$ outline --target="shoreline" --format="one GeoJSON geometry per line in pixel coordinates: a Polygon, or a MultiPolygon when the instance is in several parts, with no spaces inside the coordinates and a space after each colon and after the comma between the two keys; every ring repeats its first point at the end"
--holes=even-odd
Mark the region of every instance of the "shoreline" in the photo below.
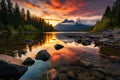
{"type": "MultiPolygon", "coordinates": [[[[101,50],[102,49],[106,50],[102,52],[99,56],[90,55],[86,53],[84,53],[80,55],[81,59],[76,61],[72,63],[70,63],[64,60],[60,60],[60,64],[58,61],[56,66],[54,65],[50,70],[50,71],[54,70],[56,73],[57,74],[52,73],[49,75],[56,75],[55,79],[59,78],[61,80],[68,80],[66,79],[75,80],[87,80],[85,79],[92,80],[98,80],[96,79],[105,80],[120,80],[120,54],[119,56],[120,50],[119,52],[120,44],[120,29],[118,30],[106,30],[99,32],[94,33],[78,34],[79,33],[72,34],[70,33],[66,34],[62,34],[66,37],[71,39],[71,38],[76,42],[85,46],[90,45],[92,41],[93,42],[95,43],[95,47],[98,46],[99,46],[101,50]],[[108,46],[108,48],[104,48],[107,46],[108,46]],[[108,49],[109,49],[108,52],[107,49],[108,49]],[[106,53],[104,53],[105,51],[106,51],[106,53]],[[116,51],[116,55],[115,53],[116,51]]],[[[50,76],[51,78],[53,77],[51,76],[50,76]]]]}
{"type": "Polygon", "coordinates": [[[68,38],[72,38],[75,42],[83,44],[85,46],[90,45],[92,41],[93,43],[94,41],[95,46],[103,47],[106,46],[111,47],[117,50],[120,50],[120,29],[115,30],[117,29],[113,30],[107,29],[109,30],[105,30],[98,32],[89,33],[83,34],[76,34],[78,33],[74,34],[65,34],[64,36],[68,38]]]}
{"type": "MultiPolygon", "coordinates": [[[[115,51],[120,49],[119,48],[119,39],[118,35],[119,37],[120,30],[116,31],[106,30],[108,31],[104,31],[95,33],[80,33],[82,34],[76,33],[67,33],[63,34],[65,37],[74,39],[75,42],[82,44],[86,46],[90,44],[94,41],[95,44],[101,48],[103,47],[103,50],[105,46],[110,46],[108,45],[114,46],[112,45],[116,46],[116,47],[114,51],[111,51],[112,49],[111,50],[104,54],[100,54],[99,56],[92,55],[85,52],[80,55],[77,56],[82,58],[78,60],[73,62],[72,63],[67,61],[63,59],[59,60],[57,63],[53,63],[47,72],[49,72],[49,78],[50,78],[54,77],[50,75],[54,75],[55,76],[53,80],[55,79],[64,80],[70,79],[75,80],[85,80],[83,79],[94,80],[98,79],[109,80],[109,79],[114,80],[112,79],[119,80],[120,78],[120,58],[118,55],[114,55],[114,53],[113,52],[116,52],[118,51],[115,51]],[[111,52],[113,53],[109,55],[108,55],[109,52],[111,52]],[[51,73],[53,71],[56,73],[51,73]]],[[[26,66],[21,64],[24,61],[20,62],[20,66],[23,66],[26,70],[26,66]]],[[[44,77],[45,79],[47,78],[47,74],[46,72],[44,77]]],[[[7,60],[10,65],[12,61],[8,60],[7,60]]],[[[3,57],[1,58],[4,58],[3,60],[6,58],[3,57]]],[[[107,50],[105,47],[105,51],[107,50]]],[[[17,60],[13,60],[13,62],[15,61],[17,60]]],[[[12,57],[13,58],[15,59],[16,58],[12,57]]],[[[8,57],[7,59],[9,59],[8,57]]]]}

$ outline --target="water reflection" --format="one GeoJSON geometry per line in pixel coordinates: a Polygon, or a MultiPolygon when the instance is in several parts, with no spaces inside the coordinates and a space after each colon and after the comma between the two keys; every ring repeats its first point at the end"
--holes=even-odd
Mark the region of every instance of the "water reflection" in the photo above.
{"type": "Polygon", "coordinates": [[[35,47],[35,45],[38,46],[39,44],[39,46],[45,43],[47,39],[46,38],[44,33],[33,33],[29,34],[31,33],[27,34],[28,33],[20,34],[15,33],[17,34],[7,34],[3,33],[5,34],[0,34],[0,54],[6,54],[12,56],[16,56],[14,52],[16,52],[16,50],[27,50],[28,52],[28,49],[32,51],[32,46],[24,45],[23,42],[25,39],[29,39],[34,40],[36,44],[32,45],[35,47]]]}
{"type": "Polygon", "coordinates": [[[81,44],[79,44],[73,41],[75,40],[68,38],[67,39],[64,35],[64,33],[44,33],[44,35],[45,35],[43,39],[40,39],[40,41],[35,42],[35,44],[31,46],[32,51],[30,51],[30,49],[28,45],[27,44],[25,50],[26,48],[27,52],[26,55],[22,55],[21,58],[21,59],[25,59],[26,57],[30,57],[34,58],[37,53],[41,50],[47,50],[50,54],[52,56],[51,59],[53,61],[60,60],[58,59],[65,58],[67,60],[71,60],[74,56],[76,61],[77,59],[81,58],[78,56],[82,53],[88,53],[98,55],[99,53],[99,48],[97,47],[93,47],[95,46],[92,42],[92,44],[88,46],[84,46],[81,44]],[[54,47],[55,44],[60,44],[64,46],[64,48],[60,50],[55,50],[54,47]]]}
{"type": "MultiPolygon", "coordinates": [[[[15,57],[20,58],[24,60],[26,57],[30,57],[34,58],[37,53],[41,50],[47,50],[50,54],[52,56],[51,58],[52,60],[56,60],[61,58],[65,58],[70,60],[72,57],[76,57],[76,60],[78,55],[85,52],[90,53],[99,54],[99,49],[98,47],[94,47],[94,44],[92,44],[88,46],[84,46],[81,44],[76,43],[73,39],[67,38],[63,35],[66,34],[68,34],[63,32],[58,33],[52,32],[53,33],[49,32],[51,33],[47,32],[49,33],[36,33],[32,34],[34,33],[28,34],[1,34],[0,37],[1,37],[0,42],[0,54],[5,54],[10,55],[15,57]],[[23,42],[25,39],[29,39],[34,41],[34,44],[31,45],[27,44],[23,44],[23,42]],[[60,50],[55,50],[54,47],[55,44],[60,44],[64,46],[64,48],[60,50]],[[27,51],[26,54],[22,54],[26,51],[27,51]]],[[[73,34],[75,33],[70,33],[73,34]]]]}

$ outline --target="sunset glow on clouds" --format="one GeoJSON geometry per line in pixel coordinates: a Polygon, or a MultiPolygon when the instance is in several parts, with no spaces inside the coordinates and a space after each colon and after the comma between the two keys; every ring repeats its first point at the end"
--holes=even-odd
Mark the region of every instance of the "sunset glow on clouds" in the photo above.
{"type": "Polygon", "coordinates": [[[89,24],[93,24],[97,21],[95,20],[100,20],[105,10],[108,5],[112,5],[115,0],[13,0],[14,4],[15,3],[17,2],[21,8],[25,8],[27,10],[28,8],[31,12],[31,13],[46,19],[46,21],[48,21],[54,25],[55,25],[60,22],[64,20],[66,18],[76,20],[78,18],[80,18],[82,23],[89,24]]]}
{"type": "Polygon", "coordinates": [[[31,9],[34,9],[39,10],[41,8],[39,6],[29,3],[25,2],[21,2],[24,3],[22,4],[31,9]]]}

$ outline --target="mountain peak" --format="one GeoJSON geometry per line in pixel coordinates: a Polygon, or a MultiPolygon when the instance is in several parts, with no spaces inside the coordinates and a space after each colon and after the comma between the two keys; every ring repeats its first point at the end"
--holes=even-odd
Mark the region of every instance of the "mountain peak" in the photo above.
{"type": "Polygon", "coordinates": [[[60,23],[74,23],[74,21],[72,20],[65,19],[65,20],[60,23]]]}
{"type": "Polygon", "coordinates": [[[80,20],[80,18],[78,18],[75,22],[72,20],[65,19],[65,20],[55,26],[55,30],[64,31],[77,31],[84,30],[88,28],[90,28],[90,26],[88,25],[82,24],[80,20]]]}
{"type": "Polygon", "coordinates": [[[76,24],[81,24],[80,18],[79,18],[76,20],[76,24]]]}

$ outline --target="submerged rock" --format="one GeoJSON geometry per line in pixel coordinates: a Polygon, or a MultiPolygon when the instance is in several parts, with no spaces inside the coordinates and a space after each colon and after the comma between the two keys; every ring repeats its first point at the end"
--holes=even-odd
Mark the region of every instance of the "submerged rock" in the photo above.
{"type": "Polygon", "coordinates": [[[111,56],[109,57],[111,62],[116,62],[120,63],[120,57],[116,56],[111,56]]]}
{"type": "Polygon", "coordinates": [[[35,58],[35,59],[40,60],[46,61],[50,58],[50,54],[45,50],[42,50],[38,52],[35,58]]]}
{"type": "Polygon", "coordinates": [[[22,64],[25,65],[30,66],[34,64],[35,62],[32,58],[28,57],[29,58],[26,58],[22,64]]]}
{"type": "Polygon", "coordinates": [[[93,42],[90,40],[83,40],[81,43],[85,46],[89,45],[93,42]]]}
{"type": "Polygon", "coordinates": [[[55,80],[57,77],[58,71],[57,73],[56,69],[51,69],[47,71],[47,80],[55,80]]]}
{"type": "Polygon", "coordinates": [[[58,74],[59,80],[68,80],[67,74],[65,73],[60,73],[58,74]]]}
{"type": "Polygon", "coordinates": [[[75,76],[74,72],[73,71],[69,71],[67,74],[67,76],[73,80],[74,80],[75,76]]]}
{"type": "Polygon", "coordinates": [[[21,54],[26,54],[28,52],[25,50],[18,50],[18,53],[21,54]]]}
{"type": "Polygon", "coordinates": [[[0,79],[7,79],[11,78],[18,79],[26,72],[27,68],[27,67],[13,64],[7,63],[6,61],[2,60],[0,60],[0,79]]]}
{"type": "Polygon", "coordinates": [[[103,38],[98,41],[102,42],[106,42],[110,40],[107,38],[103,38]]]}
{"type": "Polygon", "coordinates": [[[90,35],[85,36],[91,39],[99,39],[101,37],[99,35],[90,34],[90,35]]]}
{"type": "Polygon", "coordinates": [[[87,69],[93,68],[94,66],[91,62],[83,60],[80,60],[80,66],[87,69]]]}
{"type": "Polygon", "coordinates": [[[65,46],[58,44],[57,44],[53,47],[57,50],[59,50],[63,48],[65,46]]]}
{"type": "Polygon", "coordinates": [[[97,71],[91,71],[91,74],[97,79],[101,79],[99,80],[104,79],[105,76],[101,73],[97,71]]]}
{"type": "Polygon", "coordinates": [[[23,44],[33,45],[34,43],[34,41],[30,39],[25,39],[23,42],[23,44]]]}
{"type": "Polygon", "coordinates": [[[74,40],[76,41],[74,42],[81,43],[82,41],[82,37],[81,39],[79,38],[78,38],[74,40]]]}

